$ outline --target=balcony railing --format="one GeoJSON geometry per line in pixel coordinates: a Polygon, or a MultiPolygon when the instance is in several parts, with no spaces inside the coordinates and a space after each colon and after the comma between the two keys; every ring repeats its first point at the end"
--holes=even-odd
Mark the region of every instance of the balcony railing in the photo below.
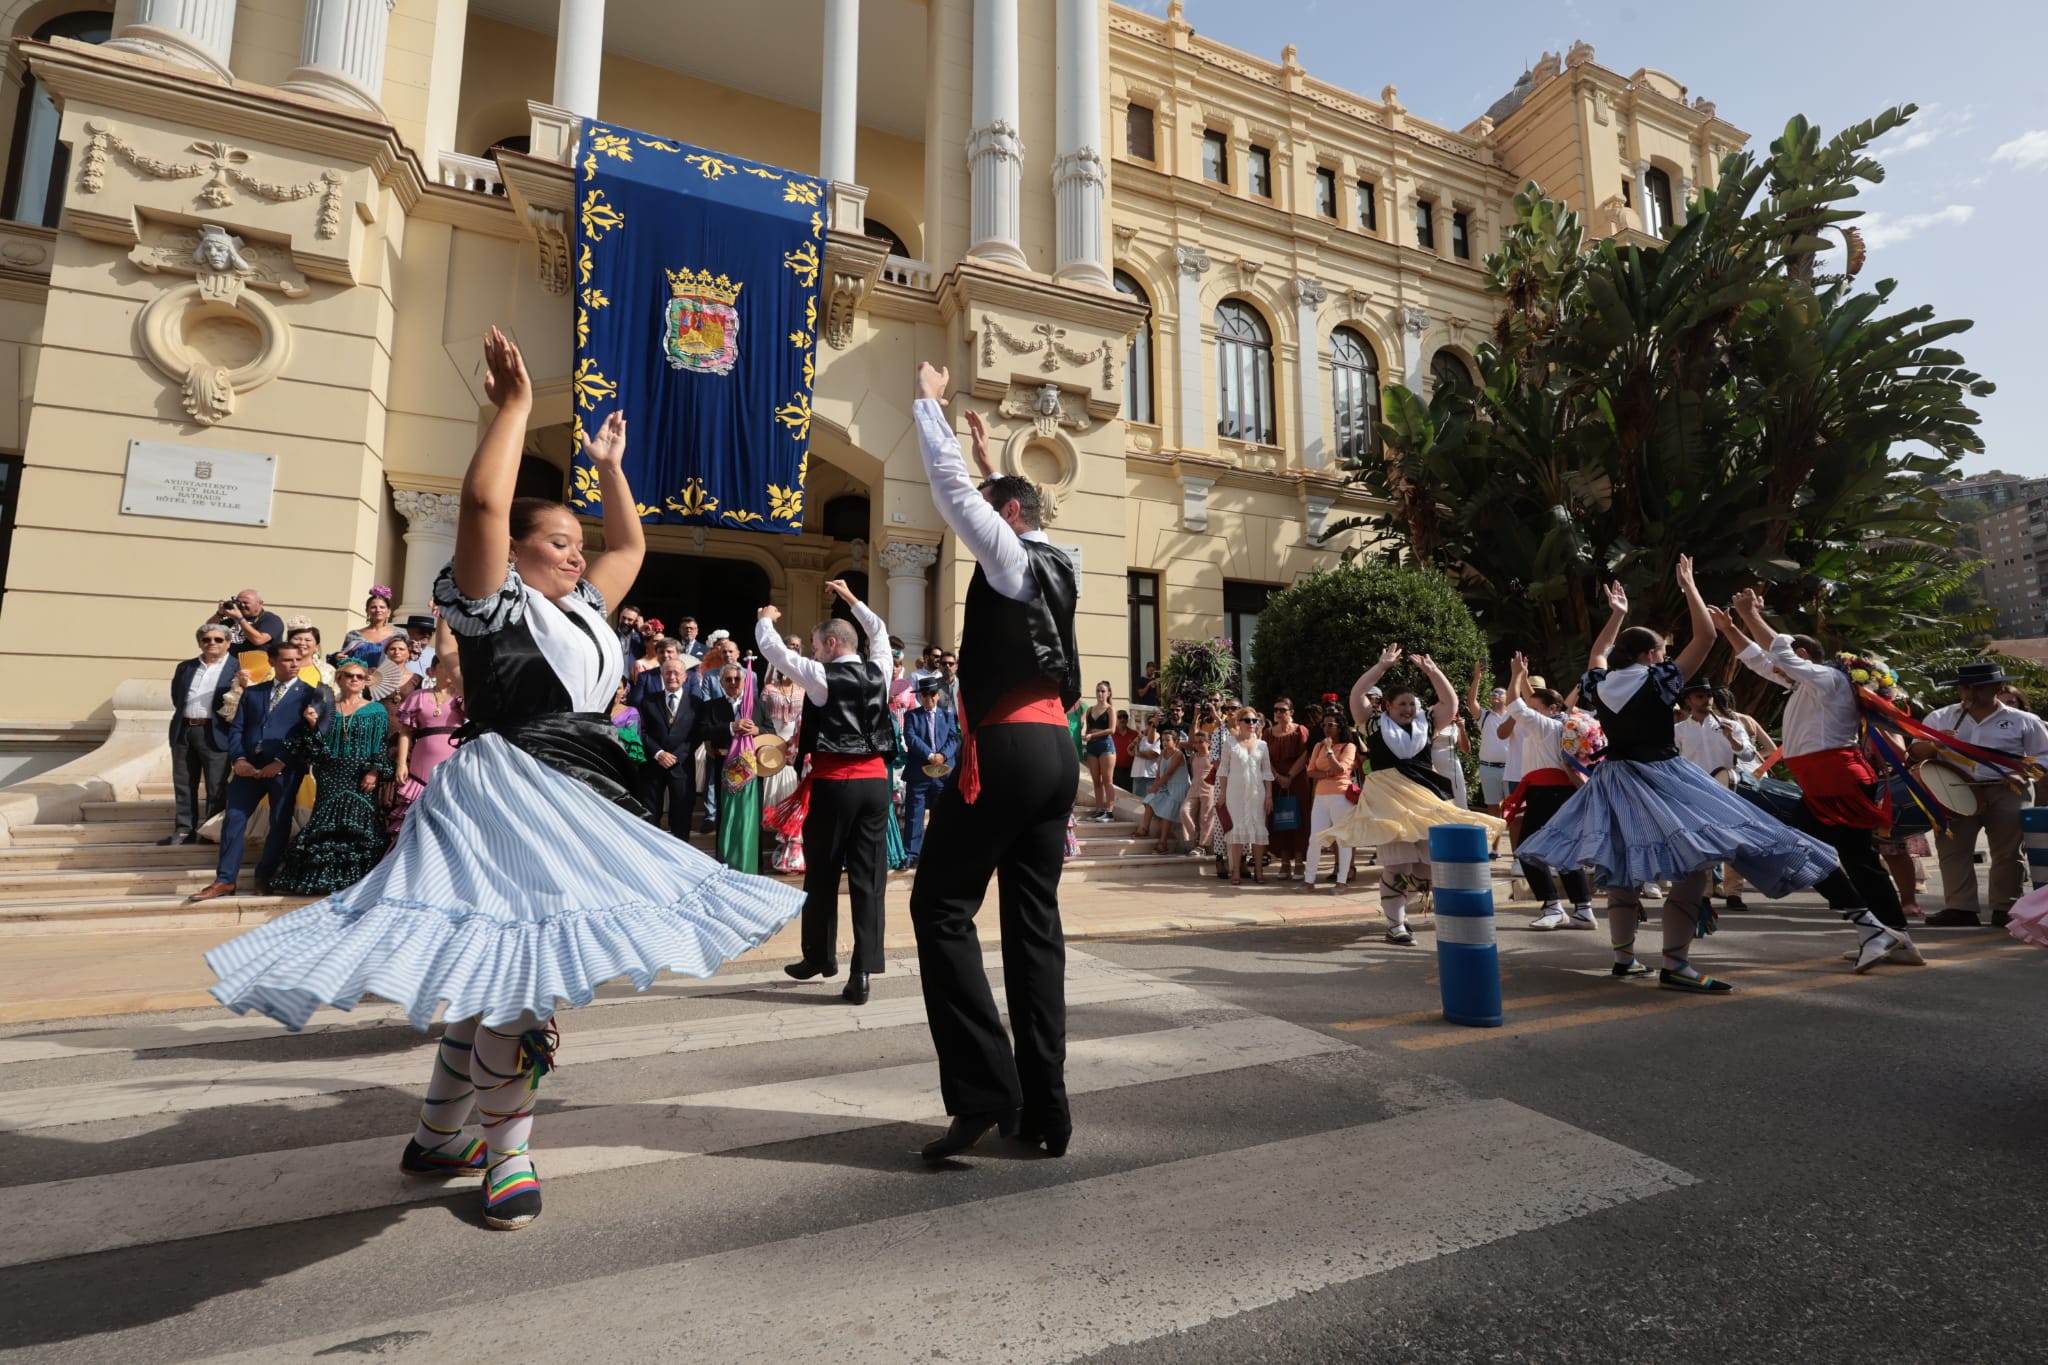
{"type": "Polygon", "coordinates": [[[505,191],[498,165],[494,159],[476,157],[444,151],[438,155],[439,182],[443,185],[474,192],[503,196],[505,191]]]}
{"type": "Polygon", "coordinates": [[[886,258],[880,273],[883,281],[897,285],[928,291],[934,287],[935,271],[929,263],[892,254],[886,258]]]}

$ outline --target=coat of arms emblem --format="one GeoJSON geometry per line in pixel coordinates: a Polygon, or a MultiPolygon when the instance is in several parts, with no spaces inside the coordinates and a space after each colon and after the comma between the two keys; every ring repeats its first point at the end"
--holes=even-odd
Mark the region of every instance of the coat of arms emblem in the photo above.
{"type": "Polygon", "coordinates": [[[684,270],[667,270],[672,295],[666,306],[664,349],[671,368],[711,374],[730,374],[739,356],[740,319],[735,302],[742,286],[723,274],[714,277],[710,272],[684,270]]]}
{"type": "Polygon", "coordinates": [[[201,459],[195,462],[193,469],[193,477],[198,480],[210,480],[213,475],[213,466],[210,460],[201,459]]]}

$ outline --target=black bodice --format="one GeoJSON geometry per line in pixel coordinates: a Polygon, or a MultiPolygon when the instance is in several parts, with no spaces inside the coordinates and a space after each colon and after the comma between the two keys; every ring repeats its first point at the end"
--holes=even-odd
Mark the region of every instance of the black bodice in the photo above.
{"type": "Polygon", "coordinates": [[[1600,694],[1598,681],[1591,688],[1595,710],[1607,737],[1606,758],[1638,762],[1654,762],[1678,758],[1673,707],[1683,680],[1673,664],[1651,665],[1649,677],[1619,710],[1610,706],[1600,694]]]}

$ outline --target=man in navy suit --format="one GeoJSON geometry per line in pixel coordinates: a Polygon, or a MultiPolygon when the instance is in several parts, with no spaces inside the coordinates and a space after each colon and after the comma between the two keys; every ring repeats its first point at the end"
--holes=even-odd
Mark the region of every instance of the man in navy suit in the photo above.
{"type": "MultiPolygon", "coordinates": [[[[700,706],[688,684],[694,670],[686,670],[680,652],[666,651],[658,675],[658,685],[648,688],[639,703],[640,730],[647,759],[648,802],[653,821],[659,828],[666,810],[670,832],[687,841],[694,795],[694,753],[698,739],[700,706]]],[[[652,671],[641,677],[657,677],[652,671]]]]}
{"type": "Polygon", "coordinates": [[[960,735],[956,713],[938,706],[944,683],[940,675],[930,674],[918,681],[919,708],[904,716],[904,745],[906,754],[905,791],[905,868],[916,867],[920,856],[927,809],[936,802],[944,785],[944,776],[929,776],[923,769],[939,761],[949,770],[957,763],[960,735]]]}
{"type": "Polygon", "coordinates": [[[229,781],[216,880],[190,899],[200,902],[235,894],[248,820],[258,805],[268,798],[270,814],[269,829],[255,875],[256,894],[269,895],[269,880],[284,856],[291,836],[294,809],[304,769],[293,764],[286,751],[288,736],[307,720],[308,707],[316,713],[310,723],[318,731],[332,714],[332,697],[324,687],[310,686],[296,678],[303,661],[298,647],[286,643],[275,650],[273,678],[245,689],[236,716],[231,747],[233,780],[229,781]]]}
{"type": "Polygon", "coordinates": [[[161,846],[196,842],[198,825],[223,810],[232,737],[230,724],[219,717],[221,702],[237,680],[238,670],[228,653],[229,635],[226,627],[210,621],[196,632],[201,654],[178,664],[171,683],[172,714],[169,727],[175,806],[174,833],[158,841],[161,846]],[[198,814],[197,788],[203,778],[206,796],[205,814],[198,814]]]}

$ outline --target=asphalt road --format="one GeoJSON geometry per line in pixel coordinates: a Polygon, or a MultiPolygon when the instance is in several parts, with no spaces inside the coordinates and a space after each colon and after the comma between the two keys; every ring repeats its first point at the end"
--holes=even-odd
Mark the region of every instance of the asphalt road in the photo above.
{"type": "Polygon", "coordinates": [[[1435,1019],[1434,951],[1381,944],[1375,922],[1090,944],[1071,961],[1075,1146],[1057,1162],[992,1138],[968,1160],[930,1171],[910,1155],[941,1123],[916,977],[899,958],[864,1011],[762,972],[617,997],[566,1018],[560,1069],[546,1081],[535,1141],[548,1213],[518,1235],[483,1230],[473,1193],[409,1189],[393,1173],[428,1057],[411,1031],[372,1012],[299,1037],[207,1012],[0,1030],[0,1181],[13,1217],[0,1249],[0,1356],[43,1361],[388,1359],[403,1362],[527,1359],[1290,1361],[2015,1361],[2048,1358],[2038,1283],[2048,1211],[2048,957],[1989,930],[1923,931],[1929,966],[1849,975],[1841,924],[1811,900],[1732,918],[1696,955],[1738,992],[1701,1000],[1607,978],[1604,933],[1535,934],[1501,921],[1509,1026],[1464,1030],[1435,1019]]]}

